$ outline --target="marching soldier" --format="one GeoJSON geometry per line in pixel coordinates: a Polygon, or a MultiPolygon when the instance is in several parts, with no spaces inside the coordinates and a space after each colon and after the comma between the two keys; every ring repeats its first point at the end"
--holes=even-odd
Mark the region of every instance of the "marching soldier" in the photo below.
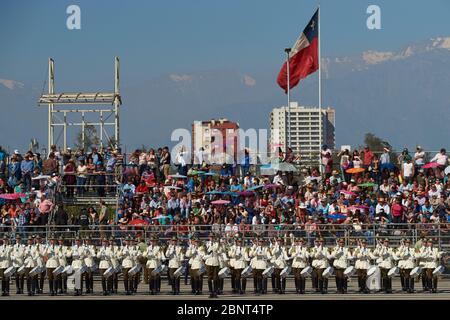
{"type": "Polygon", "coordinates": [[[205,261],[206,269],[208,280],[208,287],[210,295],[209,297],[212,298],[217,297],[219,290],[219,280],[218,276],[219,266],[219,258],[222,253],[222,248],[220,242],[219,244],[219,239],[215,238],[212,242],[207,249],[207,255],[204,257],[205,261]]]}
{"type": "MultiPolygon", "coordinates": [[[[46,249],[46,245],[40,235],[39,234],[35,236],[35,246],[38,254],[37,257],[37,262],[39,266],[44,265],[43,257],[46,249]]],[[[37,288],[39,294],[43,293],[44,284],[46,275],[46,271],[45,268],[42,268],[42,271],[38,274],[36,278],[37,284],[36,288],[37,288]]]]}
{"type": "MultiPolygon", "coordinates": [[[[86,265],[85,263],[85,259],[87,255],[87,248],[83,245],[82,244],[82,239],[79,235],[75,240],[75,244],[72,246],[71,250],[67,253],[68,257],[72,257],[72,263],[71,265],[74,270],[80,270],[85,269],[86,265]]],[[[83,289],[83,281],[85,277],[85,273],[84,271],[80,273],[80,288],[76,288],[75,291],[75,296],[77,296],[82,295],[83,289]]]]}
{"type": "Polygon", "coordinates": [[[258,243],[256,247],[252,248],[250,252],[250,257],[255,258],[253,265],[253,273],[254,281],[256,284],[256,293],[267,294],[267,278],[263,278],[263,272],[268,266],[268,262],[271,258],[270,249],[264,246],[264,239],[258,239],[258,243]]]}
{"type": "Polygon", "coordinates": [[[300,294],[304,294],[305,292],[306,281],[305,277],[301,275],[301,271],[309,265],[309,253],[308,249],[305,245],[305,240],[302,238],[297,238],[295,241],[295,245],[291,247],[289,251],[289,255],[293,258],[292,266],[294,277],[296,293],[300,294]]]}
{"type": "Polygon", "coordinates": [[[232,275],[232,279],[234,282],[235,293],[244,294],[246,289],[246,282],[247,282],[246,278],[241,277],[242,272],[247,266],[248,261],[250,260],[249,256],[249,252],[250,248],[247,248],[242,245],[242,238],[238,237],[236,240],[236,244],[231,247],[229,253],[230,260],[230,264],[232,267],[231,271],[232,275]]]}
{"type": "Polygon", "coordinates": [[[123,246],[120,253],[120,257],[122,258],[122,268],[123,274],[124,288],[126,292],[126,295],[131,295],[133,290],[134,284],[134,280],[133,276],[129,274],[130,269],[134,267],[136,264],[134,257],[135,253],[135,249],[133,245],[131,236],[127,236],[125,240],[125,246],[123,246]]]}
{"type": "Polygon", "coordinates": [[[326,268],[329,267],[328,257],[329,255],[329,249],[323,246],[324,241],[321,237],[317,242],[316,246],[312,249],[311,256],[313,260],[312,261],[313,273],[317,280],[316,285],[317,285],[316,290],[323,294],[327,293],[328,287],[328,278],[323,277],[323,273],[326,268]]]}
{"type": "Polygon", "coordinates": [[[44,250],[44,256],[46,260],[47,258],[46,264],[47,274],[49,285],[50,295],[54,297],[57,293],[57,283],[56,278],[52,272],[59,266],[59,260],[57,254],[57,250],[56,239],[54,235],[51,235],[50,239],[50,243],[44,250]]]}
{"type": "Polygon", "coordinates": [[[160,273],[154,275],[153,272],[156,269],[161,267],[162,263],[165,259],[164,252],[162,248],[158,243],[158,238],[154,235],[151,240],[151,244],[147,248],[143,255],[143,257],[147,258],[146,266],[149,285],[149,290],[152,295],[156,293],[160,292],[161,277],[160,273]]]}
{"type": "Polygon", "coordinates": [[[433,240],[428,238],[427,242],[426,247],[420,255],[420,257],[424,259],[425,263],[424,267],[425,271],[427,287],[432,293],[436,293],[437,291],[438,280],[438,276],[433,274],[434,269],[438,267],[440,260],[442,256],[442,252],[438,252],[438,248],[433,248],[433,240]]]}
{"type": "MultiPolygon", "coordinates": [[[[138,286],[140,281],[141,274],[141,270],[146,266],[142,266],[142,264],[144,264],[142,255],[143,253],[140,249],[138,241],[138,239],[132,239],[133,247],[133,257],[135,265],[136,266],[138,266],[138,271],[134,274],[133,279],[133,284],[132,291],[133,293],[137,293],[138,286]]],[[[141,237],[139,233],[137,238],[141,239],[141,237]]]]}
{"type": "Polygon", "coordinates": [[[85,275],[86,290],[86,294],[93,293],[93,273],[95,268],[95,264],[94,257],[96,257],[96,246],[92,243],[92,239],[91,236],[88,236],[85,241],[86,255],[85,260],[85,264],[88,269],[85,275]]]}
{"type": "Polygon", "coordinates": [[[355,263],[355,267],[358,279],[359,292],[369,293],[370,292],[367,286],[367,271],[370,267],[370,261],[373,256],[371,250],[367,247],[367,243],[365,239],[361,239],[359,247],[355,248],[354,256],[356,259],[355,263]]]}
{"type": "Polygon", "coordinates": [[[275,293],[276,292],[280,294],[285,294],[286,282],[286,278],[281,279],[280,272],[287,266],[287,262],[289,259],[288,254],[286,248],[283,244],[283,237],[278,237],[275,245],[270,252],[272,257],[271,262],[274,266],[275,293]]]}
{"type": "MultiPolygon", "coordinates": [[[[258,247],[258,239],[256,238],[252,241],[252,245],[249,248],[250,265],[252,269],[253,270],[255,269],[255,264],[257,260],[257,257],[255,256],[251,256],[250,253],[258,247]]],[[[255,295],[258,292],[257,287],[258,289],[257,277],[254,276],[254,272],[252,271],[253,277],[253,286],[255,295]]]]}
{"type": "MultiPolygon", "coordinates": [[[[70,255],[70,247],[64,244],[64,239],[61,235],[58,239],[57,253],[57,257],[59,261],[59,265],[64,267],[68,266],[67,259],[70,255]]],[[[59,291],[60,294],[67,293],[67,274],[63,272],[57,275],[56,280],[57,284],[57,288],[54,289],[59,291]]]]}
{"type": "MultiPolygon", "coordinates": [[[[177,296],[180,292],[180,278],[174,276],[174,272],[179,268],[180,268],[183,260],[184,255],[183,252],[183,248],[178,244],[178,240],[176,236],[173,236],[170,244],[167,248],[165,253],[165,257],[169,260],[168,267],[168,275],[172,288],[172,294],[177,296]]],[[[191,282],[192,284],[192,277],[191,282]]]]}
{"type": "Polygon", "coordinates": [[[347,293],[347,278],[344,274],[345,269],[349,266],[349,261],[353,258],[351,253],[349,249],[344,246],[344,239],[338,239],[338,244],[332,251],[329,257],[330,259],[334,259],[333,264],[335,271],[335,276],[337,291],[337,293],[343,294],[347,293]]]}
{"type": "MultiPolygon", "coordinates": [[[[16,269],[17,270],[24,265],[25,246],[21,244],[21,238],[19,234],[17,234],[15,243],[12,248],[11,257],[13,265],[16,269]]],[[[16,286],[16,294],[23,294],[24,290],[25,272],[21,273],[16,272],[15,278],[16,286]]],[[[31,237],[31,241],[33,240],[31,237]]]]}
{"type": "Polygon", "coordinates": [[[392,293],[392,279],[388,275],[389,270],[394,266],[394,253],[393,249],[389,247],[389,239],[386,238],[383,242],[383,245],[374,250],[374,256],[378,258],[376,261],[380,269],[382,281],[382,290],[388,293],[392,293]]]}
{"type": "Polygon", "coordinates": [[[398,266],[400,269],[400,274],[403,279],[402,287],[403,291],[410,293],[414,293],[414,278],[411,277],[410,274],[412,270],[415,266],[415,262],[416,258],[415,249],[411,247],[411,243],[409,239],[406,239],[401,247],[397,251],[395,255],[396,260],[398,260],[398,266]]]}
{"type": "Polygon", "coordinates": [[[2,279],[2,296],[9,296],[10,287],[10,277],[5,276],[4,272],[8,268],[12,266],[11,256],[12,248],[9,243],[9,239],[7,235],[5,234],[3,238],[3,242],[1,246],[0,247],[0,276],[2,279]]]}
{"type": "Polygon", "coordinates": [[[206,254],[206,248],[198,243],[198,238],[194,237],[192,240],[192,243],[186,252],[186,257],[189,258],[190,270],[191,282],[194,293],[198,295],[202,294],[202,286],[203,288],[202,282],[204,265],[203,260],[206,254]]]}
{"type": "Polygon", "coordinates": [[[118,276],[119,272],[118,270],[121,265],[120,262],[120,253],[121,249],[120,247],[116,245],[114,235],[112,235],[109,241],[112,253],[110,261],[113,268],[114,268],[114,272],[112,276],[111,275],[112,285],[111,292],[117,294],[118,290],[118,276]]]}
{"type": "Polygon", "coordinates": [[[99,271],[101,275],[101,281],[103,293],[104,297],[105,296],[110,294],[112,290],[112,275],[105,276],[104,274],[106,270],[112,267],[111,258],[113,254],[108,240],[105,236],[102,240],[102,245],[97,252],[96,256],[99,260],[99,271]]]}
{"type": "Polygon", "coordinates": [[[402,291],[406,291],[405,280],[404,272],[401,271],[403,268],[404,261],[401,259],[399,253],[403,251],[405,247],[405,240],[403,237],[400,241],[400,245],[394,252],[394,261],[398,262],[397,263],[397,267],[400,269],[400,279],[401,283],[402,291]]]}
{"type": "Polygon", "coordinates": [[[29,236],[27,245],[25,248],[23,256],[24,261],[23,262],[25,267],[25,271],[24,273],[27,279],[27,291],[29,296],[35,295],[35,294],[38,289],[37,285],[38,283],[37,274],[31,274],[30,271],[34,268],[38,266],[38,260],[40,256],[38,249],[34,244],[34,240],[32,236],[29,236]]]}

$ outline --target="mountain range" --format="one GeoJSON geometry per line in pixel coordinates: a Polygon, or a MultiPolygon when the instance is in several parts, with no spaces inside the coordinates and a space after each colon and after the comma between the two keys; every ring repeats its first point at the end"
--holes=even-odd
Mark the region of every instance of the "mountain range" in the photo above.
{"type": "MultiPolygon", "coordinates": [[[[333,107],[336,111],[336,147],[342,145],[362,145],[365,132],[371,132],[390,142],[395,148],[412,147],[419,143],[427,150],[435,150],[446,145],[450,132],[450,37],[437,37],[407,45],[394,51],[383,52],[370,50],[356,56],[322,57],[322,73],[323,107],[333,107]]],[[[269,129],[269,112],[274,108],[286,104],[286,96],[276,83],[276,76],[281,65],[271,65],[252,73],[234,69],[224,69],[184,73],[165,74],[132,86],[123,85],[122,92],[121,127],[122,143],[130,150],[143,144],[147,146],[171,145],[170,138],[172,130],[176,128],[190,129],[193,120],[206,120],[224,117],[239,123],[242,129],[257,128],[269,129]]],[[[4,146],[26,148],[31,138],[36,137],[43,145],[46,141],[46,110],[38,107],[36,102],[41,90],[35,84],[27,83],[26,79],[0,79],[0,105],[7,115],[0,118],[1,137],[0,144],[4,146]]],[[[317,73],[302,81],[292,92],[292,99],[302,105],[315,106],[318,100],[318,78],[317,73]]]]}

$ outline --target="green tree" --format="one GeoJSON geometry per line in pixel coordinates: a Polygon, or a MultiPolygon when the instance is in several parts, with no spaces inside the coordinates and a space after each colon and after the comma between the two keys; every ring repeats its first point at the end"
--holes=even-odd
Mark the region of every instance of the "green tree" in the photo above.
{"type": "Polygon", "coordinates": [[[372,151],[382,152],[385,147],[393,151],[391,144],[387,141],[379,137],[372,133],[366,133],[365,136],[364,140],[364,144],[369,147],[372,151]]]}
{"type": "Polygon", "coordinates": [[[75,142],[75,146],[78,148],[90,149],[91,147],[96,146],[100,143],[100,139],[98,136],[97,130],[95,126],[91,125],[85,125],[84,128],[84,142],[83,139],[83,134],[81,129],[79,133],[78,132],[75,142]]]}

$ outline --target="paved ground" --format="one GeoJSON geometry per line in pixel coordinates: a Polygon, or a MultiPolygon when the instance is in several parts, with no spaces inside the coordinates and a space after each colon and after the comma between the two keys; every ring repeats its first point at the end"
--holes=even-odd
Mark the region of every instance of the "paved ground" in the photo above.
{"type": "MultiPolygon", "coordinates": [[[[398,300],[408,299],[419,300],[450,300],[450,278],[440,279],[438,287],[440,292],[434,294],[426,292],[422,292],[421,282],[415,282],[416,293],[411,294],[403,293],[400,289],[400,278],[394,278],[393,283],[393,294],[388,294],[378,293],[362,294],[356,293],[357,285],[357,279],[352,279],[349,283],[349,293],[344,295],[336,294],[334,279],[329,279],[329,294],[312,293],[311,288],[311,283],[309,279],[306,287],[307,293],[303,295],[296,294],[293,282],[293,279],[288,279],[287,288],[287,292],[283,295],[271,293],[271,287],[270,278],[268,285],[269,289],[269,293],[265,295],[255,295],[253,292],[253,281],[249,278],[246,295],[241,295],[231,294],[230,282],[229,278],[225,280],[225,293],[214,300],[227,299],[272,300],[368,300],[398,300]]],[[[148,291],[148,286],[142,282],[140,283],[137,294],[130,296],[126,296],[123,292],[123,282],[119,281],[119,295],[103,296],[101,293],[101,286],[100,282],[96,280],[94,286],[94,294],[84,295],[80,297],[75,297],[71,291],[66,295],[60,295],[53,297],[46,293],[48,289],[48,282],[45,283],[44,294],[29,297],[26,293],[23,295],[15,295],[15,283],[11,281],[11,295],[8,297],[0,297],[0,300],[12,299],[17,300],[52,300],[56,299],[67,300],[122,300],[126,299],[135,300],[197,300],[208,299],[207,284],[206,278],[204,281],[203,295],[198,296],[190,294],[190,285],[184,285],[184,280],[182,280],[181,287],[181,294],[177,296],[171,295],[167,280],[163,279],[162,284],[162,292],[158,295],[150,295],[148,291]]]]}

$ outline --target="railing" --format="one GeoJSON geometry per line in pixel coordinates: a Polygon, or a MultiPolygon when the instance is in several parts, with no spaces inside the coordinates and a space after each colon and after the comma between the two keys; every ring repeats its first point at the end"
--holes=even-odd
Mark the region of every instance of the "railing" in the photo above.
{"type": "Polygon", "coordinates": [[[273,224],[245,225],[235,226],[234,231],[231,226],[222,224],[204,225],[154,225],[105,225],[93,224],[85,226],[75,225],[66,225],[24,226],[20,227],[0,226],[0,236],[7,235],[13,240],[18,233],[24,242],[31,235],[38,235],[47,240],[53,233],[56,237],[63,236],[66,241],[73,241],[76,236],[91,237],[94,242],[99,243],[103,237],[109,238],[113,235],[118,241],[129,235],[134,237],[141,236],[144,240],[148,240],[155,236],[161,241],[165,242],[175,236],[181,240],[187,240],[196,235],[202,240],[206,240],[211,232],[230,243],[237,233],[243,235],[245,242],[250,243],[257,237],[263,238],[267,241],[272,241],[277,237],[282,237],[288,244],[293,242],[294,238],[303,237],[308,244],[312,245],[315,239],[320,237],[324,239],[326,245],[331,246],[336,244],[337,239],[343,238],[348,246],[353,247],[357,245],[358,239],[365,239],[369,246],[373,247],[380,241],[387,238],[393,246],[398,246],[402,239],[410,239],[414,244],[423,236],[434,240],[434,245],[444,249],[450,249],[450,228],[445,224],[389,224],[385,225],[373,224],[369,225],[319,224],[312,227],[303,225],[273,224]]]}

